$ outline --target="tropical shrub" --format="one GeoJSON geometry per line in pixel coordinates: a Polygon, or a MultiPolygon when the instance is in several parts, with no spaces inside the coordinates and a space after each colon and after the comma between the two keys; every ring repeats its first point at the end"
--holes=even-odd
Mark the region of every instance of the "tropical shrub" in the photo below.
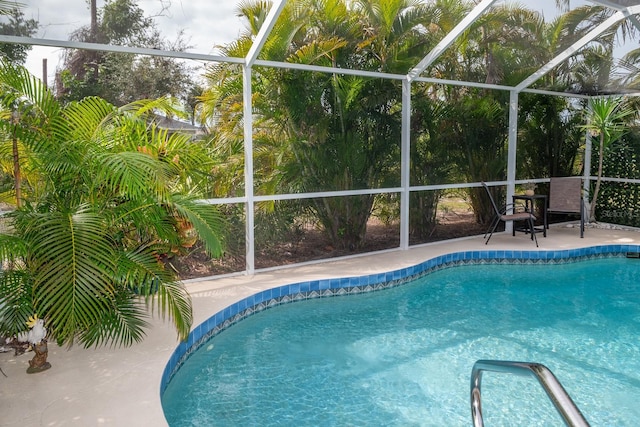
{"type": "Polygon", "coordinates": [[[15,334],[24,329],[27,318],[34,314],[45,320],[51,338],[62,344],[80,343],[86,347],[106,344],[129,345],[142,339],[150,310],[170,319],[180,339],[186,339],[192,323],[192,308],[189,294],[174,272],[163,263],[168,254],[178,249],[193,236],[199,237],[211,256],[222,254],[223,220],[214,207],[197,202],[199,184],[208,178],[211,163],[204,150],[187,136],[177,133],[171,134],[155,125],[152,119],[158,111],[173,111],[169,100],[141,101],[118,108],[100,98],[93,97],[62,106],[44,85],[21,67],[0,64],[1,106],[0,127],[10,139],[2,143],[19,149],[0,149],[0,155],[15,154],[16,169],[28,172],[29,177],[15,207],[6,217],[6,227],[0,234],[0,254],[4,267],[0,273],[0,333],[15,334]]]}
{"type": "MultiPolygon", "coordinates": [[[[506,105],[498,100],[486,95],[482,98],[468,98],[463,100],[455,106],[459,120],[455,127],[457,146],[457,163],[460,173],[470,182],[502,180],[506,178],[507,126],[508,119],[506,105]]],[[[477,222],[481,224],[489,224],[495,214],[487,198],[485,188],[469,188],[470,202],[474,212],[477,222]]],[[[504,195],[501,187],[492,187],[494,200],[504,200],[504,195]]]]}
{"type": "MultiPolygon", "coordinates": [[[[444,101],[428,96],[429,87],[425,87],[415,98],[412,125],[410,174],[412,186],[442,184],[446,184],[452,177],[454,165],[451,158],[452,150],[447,142],[454,140],[455,136],[453,132],[454,110],[444,101]]],[[[436,218],[438,203],[443,191],[437,190],[413,192],[410,195],[410,215],[409,224],[410,234],[414,240],[419,242],[424,241],[431,236],[437,224],[436,218]]]]}

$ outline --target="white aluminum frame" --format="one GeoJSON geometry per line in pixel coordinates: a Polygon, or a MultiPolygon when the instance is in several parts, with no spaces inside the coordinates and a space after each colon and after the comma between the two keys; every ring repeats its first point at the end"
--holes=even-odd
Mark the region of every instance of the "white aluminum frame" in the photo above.
{"type": "MultiPolygon", "coordinates": [[[[603,32],[620,21],[627,19],[640,30],[640,22],[634,15],[640,13],[640,4],[626,7],[609,0],[591,0],[595,3],[618,11],[616,13],[520,83],[515,87],[500,85],[431,78],[420,76],[475,20],[489,9],[497,0],[483,0],[413,68],[405,75],[374,72],[263,60],[259,60],[258,56],[270,32],[288,0],[275,0],[269,13],[246,57],[240,58],[176,51],[172,51],[59,40],[0,35],[0,42],[44,46],[167,57],[197,61],[241,64],[244,88],[243,93],[245,176],[245,197],[203,200],[210,205],[244,203],[246,211],[246,269],[242,274],[255,274],[255,202],[325,197],[335,197],[372,194],[399,193],[401,201],[400,247],[396,249],[405,250],[409,248],[409,196],[412,191],[422,191],[479,187],[481,183],[460,183],[444,185],[433,185],[411,186],[409,171],[410,156],[411,86],[412,82],[424,82],[434,84],[463,86],[508,91],[510,95],[507,164],[507,180],[486,183],[490,185],[507,185],[507,201],[515,191],[515,185],[521,183],[516,180],[517,123],[518,119],[518,97],[521,92],[577,98],[591,99],[585,95],[556,92],[529,88],[533,83],[570,57],[603,32]],[[401,178],[401,187],[390,188],[255,196],[254,191],[253,136],[251,75],[254,66],[271,67],[327,73],[337,73],[367,77],[400,80],[402,84],[401,178]]],[[[589,180],[595,179],[590,174],[591,137],[587,132],[585,158],[584,189],[588,192],[589,180]]],[[[535,179],[534,182],[545,182],[549,179],[535,179]]],[[[622,180],[639,184],[640,180],[622,180]]]]}

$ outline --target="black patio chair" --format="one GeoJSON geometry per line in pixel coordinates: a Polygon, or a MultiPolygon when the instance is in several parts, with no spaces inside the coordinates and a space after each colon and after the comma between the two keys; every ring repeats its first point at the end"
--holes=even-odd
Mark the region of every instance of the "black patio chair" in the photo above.
{"type": "MultiPolygon", "coordinates": [[[[485,244],[488,244],[489,240],[501,221],[505,223],[511,221],[513,222],[518,221],[526,221],[528,226],[527,229],[531,234],[531,239],[535,241],[536,247],[538,247],[537,236],[536,238],[534,224],[536,217],[530,212],[516,212],[508,214],[507,211],[516,207],[512,204],[506,205],[503,209],[499,209],[495,202],[487,184],[483,182],[482,184],[487,192],[495,213],[495,216],[489,228],[483,237],[486,239],[485,244]]],[[[515,224],[513,230],[513,235],[515,235],[515,224]]]]}

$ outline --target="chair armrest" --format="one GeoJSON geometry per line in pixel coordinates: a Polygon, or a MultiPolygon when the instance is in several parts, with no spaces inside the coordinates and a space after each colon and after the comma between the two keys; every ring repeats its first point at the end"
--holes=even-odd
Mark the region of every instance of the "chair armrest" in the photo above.
{"type": "Polygon", "coordinates": [[[503,205],[500,209],[500,213],[502,214],[506,214],[509,209],[513,209],[513,213],[516,213],[516,208],[519,207],[521,208],[521,212],[526,212],[526,209],[523,208],[525,207],[519,204],[509,203],[510,204],[503,205]]]}

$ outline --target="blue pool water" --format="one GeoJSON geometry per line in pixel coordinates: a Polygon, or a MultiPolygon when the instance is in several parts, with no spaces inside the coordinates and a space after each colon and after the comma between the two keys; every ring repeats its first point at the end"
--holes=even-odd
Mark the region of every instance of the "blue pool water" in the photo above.
{"type": "MultiPolygon", "coordinates": [[[[188,358],[172,378],[161,398],[169,426],[285,426],[470,426],[469,387],[471,368],[477,359],[533,361],[545,364],[555,373],[592,426],[633,426],[640,417],[640,313],[640,259],[607,258],[563,264],[507,265],[467,265],[436,271],[408,284],[378,292],[309,300],[279,306],[251,316],[216,335],[188,358]]],[[[539,426],[563,424],[535,379],[488,372],[483,375],[483,407],[486,425],[539,426]]]]}

